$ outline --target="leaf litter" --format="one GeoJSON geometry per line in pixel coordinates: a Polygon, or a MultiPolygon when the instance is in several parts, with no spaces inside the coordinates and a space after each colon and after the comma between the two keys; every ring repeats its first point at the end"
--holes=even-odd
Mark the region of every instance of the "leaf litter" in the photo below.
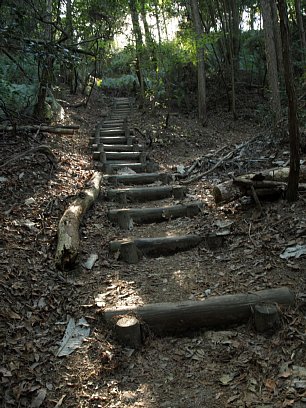
{"type": "MultiPolygon", "coordinates": [[[[143,261],[137,265],[125,265],[109,255],[107,245],[109,241],[124,236],[122,230],[110,224],[106,217],[107,203],[99,200],[81,227],[81,259],[89,260],[88,254],[98,254],[93,267],[88,269],[81,264],[69,274],[55,270],[53,259],[56,243],[57,224],[65,208],[81,190],[93,172],[91,153],[88,148],[89,129],[93,132],[101,111],[110,109],[98,93],[88,110],[67,110],[67,119],[81,125],[80,132],[72,136],[46,135],[47,142],[58,159],[57,170],[41,154],[12,163],[3,170],[0,187],[2,196],[0,218],[2,229],[0,239],[0,261],[2,273],[0,281],[1,303],[0,339],[3,352],[0,370],[0,393],[3,397],[3,407],[27,406],[66,407],[129,407],[133,406],[158,407],[279,407],[292,406],[305,398],[305,310],[304,306],[306,257],[279,258],[285,248],[303,246],[306,235],[306,225],[304,217],[304,197],[291,206],[284,201],[263,203],[264,213],[261,219],[252,219],[253,206],[248,200],[239,200],[217,208],[212,202],[212,184],[228,179],[228,172],[237,171],[237,162],[229,160],[219,169],[189,187],[190,197],[205,201],[205,212],[193,219],[170,220],[166,223],[139,227],[133,232],[145,236],[184,231],[200,233],[228,231],[223,245],[215,250],[202,246],[177,256],[143,261]],[[101,321],[101,311],[105,306],[126,305],[191,299],[199,300],[209,296],[257,290],[286,285],[300,294],[298,306],[283,312],[281,329],[271,336],[256,333],[251,323],[221,331],[203,330],[185,337],[158,338],[151,334],[140,351],[125,349],[117,343],[110,328],[101,321]],[[71,316],[85,316],[87,334],[78,348],[64,358],[55,357],[71,316]]],[[[208,128],[198,127],[193,118],[174,116],[167,130],[161,126],[164,113],[161,109],[154,114],[134,115],[135,125],[150,132],[160,134],[151,155],[168,172],[182,165],[187,169],[196,160],[210,153],[202,162],[202,171],[218,161],[218,147],[226,145],[239,145],[263,130],[253,123],[234,122],[225,114],[212,118],[208,128]]],[[[254,158],[264,156],[266,161],[247,161],[248,148],[239,157],[239,171],[250,171],[252,167],[269,166],[269,159],[286,163],[288,156],[266,132],[265,137],[254,142],[250,151],[254,158]]],[[[29,148],[29,141],[22,135],[16,135],[20,152],[29,148]]],[[[9,145],[3,149],[3,161],[13,154],[9,145]]],[[[13,136],[4,134],[5,140],[13,136]]]]}

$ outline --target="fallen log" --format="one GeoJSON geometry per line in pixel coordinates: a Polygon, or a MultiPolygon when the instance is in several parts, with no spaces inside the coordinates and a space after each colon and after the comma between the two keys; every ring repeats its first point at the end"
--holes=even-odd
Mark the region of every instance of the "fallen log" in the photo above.
{"type": "Polygon", "coordinates": [[[92,205],[99,195],[100,189],[100,183],[102,178],[102,174],[96,171],[89,182],[89,187],[84,190],[80,194],[67,209],[60,220],[58,227],[58,241],[55,256],[55,264],[59,269],[63,270],[72,268],[75,264],[79,251],[80,240],[79,235],[79,226],[83,216],[92,205]]]}
{"type": "MultiPolygon", "coordinates": [[[[261,198],[279,198],[287,187],[287,182],[289,174],[289,167],[284,168],[268,169],[258,173],[248,174],[237,177],[232,180],[228,180],[213,187],[213,195],[216,204],[227,203],[236,199],[243,195],[252,195],[251,188],[253,186],[258,197],[261,198]]],[[[306,166],[301,166],[300,173],[300,182],[306,181],[306,166]]],[[[304,190],[305,185],[301,183],[300,188],[304,190]]]]}
{"type": "Polygon", "coordinates": [[[151,330],[157,334],[162,335],[174,334],[204,328],[222,328],[230,325],[243,323],[248,321],[252,315],[255,306],[262,303],[275,303],[279,305],[291,305],[295,302],[295,297],[292,291],[286,287],[280,288],[268,289],[252,293],[218,296],[209,298],[203,301],[189,301],[173,303],[163,303],[149,304],[141,306],[127,306],[111,308],[106,308],[103,315],[107,322],[117,319],[123,315],[134,315],[142,322],[148,325],[151,330]]]}
{"type": "Polygon", "coordinates": [[[52,133],[57,134],[74,134],[74,130],[80,129],[79,128],[79,126],[75,125],[58,125],[54,126],[40,125],[19,125],[17,126],[2,126],[0,127],[0,131],[20,131],[35,132],[38,130],[42,132],[52,133]]]}

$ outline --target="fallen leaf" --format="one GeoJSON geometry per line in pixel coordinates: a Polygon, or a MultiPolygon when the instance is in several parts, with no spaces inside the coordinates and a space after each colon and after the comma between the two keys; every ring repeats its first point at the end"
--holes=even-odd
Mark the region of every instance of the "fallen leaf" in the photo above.
{"type": "Polygon", "coordinates": [[[47,389],[45,388],[41,388],[38,392],[36,397],[32,400],[32,402],[30,406],[32,408],[39,408],[41,406],[45,399],[47,394],[47,389]]]}
{"type": "Polygon", "coordinates": [[[225,386],[229,384],[234,379],[237,374],[236,372],[232,372],[234,373],[224,374],[219,378],[219,381],[223,384],[221,385],[225,385],[225,386]]]}
{"type": "Polygon", "coordinates": [[[79,319],[76,325],[74,318],[70,318],[65,333],[58,351],[57,350],[56,356],[60,357],[70,355],[74,351],[81,346],[81,344],[85,338],[89,336],[90,332],[90,329],[87,322],[84,318],[79,319]]]}
{"type": "Polygon", "coordinates": [[[271,379],[267,379],[265,382],[266,389],[267,387],[269,391],[274,392],[277,386],[276,382],[275,381],[271,379]]]}
{"type": "Polygon", "coordinates": [[[61,407],[64,400],[66,396],[66,394],[64,394],[57,403],[54,408],[57,408],[61,407]]]}

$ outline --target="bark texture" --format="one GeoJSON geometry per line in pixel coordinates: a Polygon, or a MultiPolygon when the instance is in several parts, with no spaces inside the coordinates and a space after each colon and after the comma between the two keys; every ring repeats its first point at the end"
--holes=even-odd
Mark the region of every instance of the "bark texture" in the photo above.
{"type": "Polygon", "coordinates": [[[58,225],[58,241],[55,256],[55,263],[58,268],[63,270],[72,268],[75,264],[79,251],[80,240],[79,235],[79,227],[83,216],[92,205],[99,195],[100,189],[100,184],[102,177],[101,173],[96,172],[90,181],[89,187],[82,192],[79,197],[77,197],[64,213],[58,225]]]}

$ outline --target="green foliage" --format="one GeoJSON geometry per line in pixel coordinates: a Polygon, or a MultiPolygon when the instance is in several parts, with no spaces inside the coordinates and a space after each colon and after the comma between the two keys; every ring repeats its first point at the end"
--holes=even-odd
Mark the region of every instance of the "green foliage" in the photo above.
{"type": "Polygon", "coordinates": [[[15,84],[1,78],[0,83],[0,109],[1,107],[0,115],[4,117],[3,113],[8,111],[10,112],[31,114],[33,111],[34,105],[36,102],[38,88],[38,84],[15,84]]]}

